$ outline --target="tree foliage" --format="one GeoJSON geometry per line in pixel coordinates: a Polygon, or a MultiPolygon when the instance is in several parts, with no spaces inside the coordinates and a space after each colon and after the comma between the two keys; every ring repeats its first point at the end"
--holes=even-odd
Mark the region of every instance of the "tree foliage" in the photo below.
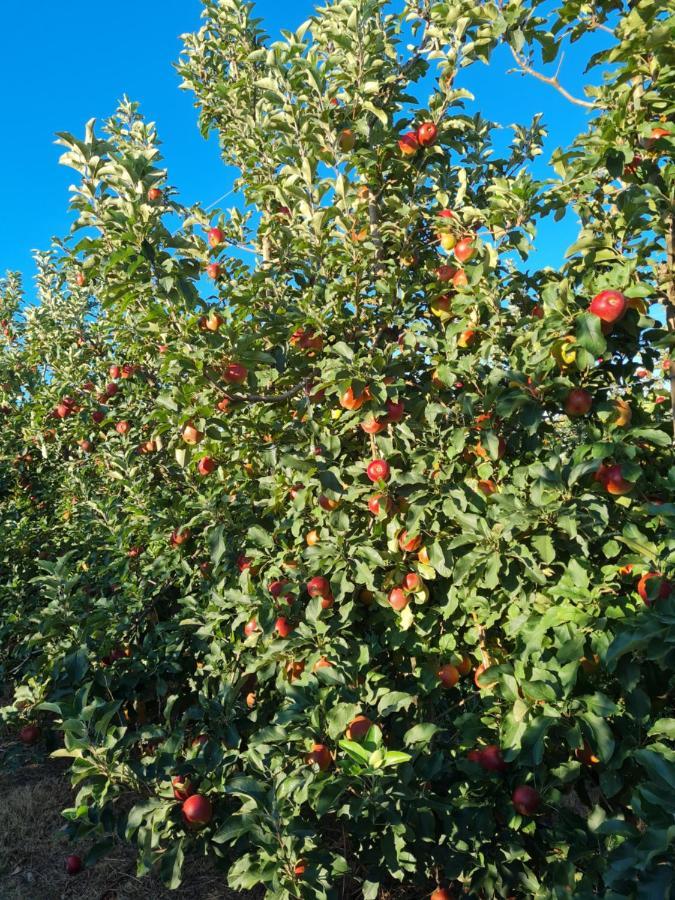
{"type": "Polygon", "coordinates": [[[90,121],[83,139],[61,134],[62,162],[75,171],[73,233],[39,256],[38,304],[26,304],[18,275],[1,281],[0,430],[0,660],[15,697],[2,714],[10,724],[40,723],[45,745],[60,731],[79,797],[66,814],[70,836],[93,841],[88,863],[106,852],[114,833],[138,845],[140,873],[156,867],[176,887],[186,852],[216,856],[236,889],[262,884],[273,897],[336,897],[342,886],[367,900],[398,883],[415,894],[442,884],[478,897],[666,898],[672,889],[675,798],[675,619],[671,395],[665,385],[673,339],[673,110],[672,9],[647,0],[577,4],[337,0],[273,43],[248,2],[204,0],[204,27],[187,36],[178,71],[199,105],[201,130],[218,133],[224,163],[237,169],[240,207],[221,213],[182,206],[162,164],[156,131],[126,99],[99,132],[90,121]],[[462,70],[507,51],[518,68],[588,109],[588,128],[540,174],[546,115],[504,131],[481,115],[462,83],[462,70]],[[590,62],[597,85],[575,98],[549,70],[566,44],[605,31],[607,48],[590,62]],[[576,215],[580,234],[558,270],[529,265],[541,220],[576,215]],[[605,290],[621,298],[625,314],[605,322],[596,304],[605,290]],[[209,799],[201,822],[186,822],[190,792],[209,799]]]}

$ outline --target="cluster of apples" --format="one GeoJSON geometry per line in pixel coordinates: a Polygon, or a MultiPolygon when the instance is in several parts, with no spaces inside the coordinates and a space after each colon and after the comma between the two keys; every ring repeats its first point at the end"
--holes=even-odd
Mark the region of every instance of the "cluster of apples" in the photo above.
{"type": "MultiPolygon", "coordinates": [[[[209,245],[213,250],[217,250],[225,242],[225,235],[222,229],[218,227],[212,227],[207,234],[207,238],[209,245]]],[[[222,273],[222,267],[220,263],[216,262],[209,262],[206,267],[206,272],[209,278],[216,282],[220,280],[222,273]]]]}
{"type": "Polygon", "coordinates": [[[398,142],[399,149],[403,155],[408,157],[413,156],[422,148],[430,147],[436,142],[438,135],[438,130],[436,125],[431,121],[425,121],[419,125],[416,129],[405,133],[398,142]]]}
{"type": "Polygon", "coordinates": [[[428,590],[423,580],[418,573],[410,572],[405,575],[401,584],[391,589],[388,595],[388,603],[395,611],[399,612],[408,606],[411,600],[419,602],[424,602],[429,598],[428,590]]]}
{"type": "MultiPolygon", "coordinates": [[[[323,576],[314,576],[304,585],[310,598],[319,598],[322,609],[328,609],[334,605],[334,598],[329,579],[323,576]]],[[[270,583],[268,588],[273,597],[277,600],[282,597],[288,605],[292,605],[296,599],[294,594],[286,588],[289,583],[287,579],[280,579],[270,583]]],[[[277,619],[274,626],[274,630],[279,637],[284,639],[290,636],[295,628],[285,615],[281,615],[277,619]]],[[[257,621],[253,618],[244,626],[244,633],[248,637],[257,630],[257,621]]]]}

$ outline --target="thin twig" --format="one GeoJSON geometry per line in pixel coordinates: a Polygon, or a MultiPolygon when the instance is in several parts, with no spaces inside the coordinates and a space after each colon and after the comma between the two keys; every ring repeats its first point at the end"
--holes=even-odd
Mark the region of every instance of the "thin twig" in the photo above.
{"type": "Polygon", "coordinates": [[[576,97],[569,93],[559,82],[557,76],[551,77],[545,75],[533,69],[517,51],[510,44],[509,46],[513,57],[522,72],[531,76],[553,87],[567,99],[574,104],[590,109],[595,109],[597,104],[576,97]]]}

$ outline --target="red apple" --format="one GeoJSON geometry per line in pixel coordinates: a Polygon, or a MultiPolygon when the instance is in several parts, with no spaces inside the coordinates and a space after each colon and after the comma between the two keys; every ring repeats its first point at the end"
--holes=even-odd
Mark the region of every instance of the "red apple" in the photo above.
{"type": "Polygon", "coordinates": [[[654,578],[662,580],[661,581],[654,599],[666,599],[670,596],[671,590],[671,585],[669,581],[663,577],[661,573],[655,572],[649,572],[642,575],[637,584],[637,591],[640,597],[647,606],[652,606],[652,601],[649,597],[647,589],[647,585],[648,581],[654,578]]]}
{"type": "Polygon", "coordinates": [[[628,306],[626,297],[620,292],[613,290],[604,290],[597,294],[592,300],[589,306],[589,312],[599,317],[603,322],[611,324],[621,319],[624,315],[628,306]]]}
{"type": "Polygon", "coordinates": [[[202,826],[207,824],[211,821],[213,813],[211,804],[209,799],[199,794],[193,794],[184,801],[182,807],[182,814],[184,819],[187,823],[202,826]]]}
{"type": "Polygon", "coordinates": [[[361,429],[368,435],[375,435],[385,430],[387,426],[387,419],[377,418],[372,415],[368,415],[360,424],[361,429]]]}
{"type": "Polygon", "coordinates": [[[189,797],[193,795],[194,793],[189,777],[179,775],[172,778],[172,785],[174,798],[179,801],[184,801],[189,797]]]}
{"type": "Polygon", "coordinates": [[[22,727],[19,733],[19,737],[23,744],[30,745],[36,743],[40,737],[40,729],[37,725],[29,724],[22,727]]]}
{"type": "Polygon", "coordinates": [[[577,388],[570,391],[565,402],[565,411],[569,417],[579,417],[585,415],[591,410],[593,401],[592,395],[588,392],[579,388],[577,388]]]}
{"type": "Polygon", "coordinates": [[[414,131],[409,131],[402,136],[398,143],[400,151],[404,156],[412,156],[416,154],[419,148],[419,143],[417,133],[414,131]]]}
{"type": "Polygon", "coordinates": [[[206,272],[209,278],[215,281],[219,280],[221,273],[221,268],[220,264],[216,263],[209,263],[206,267],[206,272]]]}
{"type": "Polygon", "coordinates": [[[541,798],[539,793],[535,789],[528,785],[520,785],[513,790],[512,801],[514,807],[519,814],[525,816],[531,816],[535,814],[539,808],[541,803],[541,798]]]}
{"type": "Polygon", "coordinates": [[[83,271],[79,271],[76,275],[76,284],[80,287],[85,287],[87,279],[83,271]]]}
{"type": "Polygon", "coordinates": [[[109,377],[115,381],[121,377],[121,367],[118,365],[111,365],[109,369],[109,377]]]}
{"type": "Polygon", "coordinates": [[[318,596],[327,597],[331,595],[331,589],[329,580],[322,576],[316,576],[306,583],[306,588],[310,597],[316,597],[318,596]]]}
{"type": "Polygon", "coordinates": [[[255,633],[258,629],[258,625],[256,619],[251,619],[245,624],[244,629],[244,633],[246,637],[249,637],[255,633]]]}
{"type": "Polygon", "coordinates": [[[452,281],[457,271],[454,267],[446,265],[442,265],[436,268],[435,274],[438,281],[444,282],[448,282],[452,281]]]}
{"type": "Polygon", "coordinates": [[[393,510],[393,503],[390,498],[383,494],[378,493],[370,497],[368,501],[368,508],[371,513],[376,516],[379,515],[381,509],[384,509],[387,514],[391,514],[393,510]]]}
{"type": "Polygon", "coordinates": [[[294,631],[294,627],[290,624],[286,618],[282,616],[278,618],[275,623],[275,629],[281,638],[286,638],[294,631]]]}
{"type": "Polygon", "coordinates": [[[181,546],[189,540],[191,536],[191,531],[187,528],[183,528],[181,529],[177,529],[173,531],[170,537],[170,543],[174,546],[181,546]]]}
{"type": "Polygon", "coordinates": [[[480,758],[478,761],[480,766],[487,771],[502,773],[506,771],[507,765],[503,757],[501,749],[496,745],[488,745],[480,750],[480,758]]]}
{"type": "Polygon", "coordinates": [[[418,128],[416,134],[417,140],[420,146],[425,147],[431,146],[436,142],[438,133],[436,125],[432,121],[428,121],[421,124],[418,128]]]}
{"type": "Polygon", "coordinates": [[[209,230],[207,235],[209,244],[212,248],[216,248],[224,242],[225,237],[224,233],[219,227],[214,227],[209,230]]]}
{"type": "Polygon", "coordinates": [[[459,263],[464,263],[470,260],[476,253],[476,249],[473,237],[465,237],[458,242],[454,249],[454,254],[459,263]]]}
{"type": "Polygon", "coordinates": [[[430,900],[455,900],[455,896],[449,889],[440,887],[433,891],[430,897],[430,900]]]}
{"type": "Polygon", "coordinates": [[[399,535],[398,540],[399,548],[405,552],[415,552],[421,547],[422,541],[422,536],[409,537],[408,532],[404,530],[399,535]]]}
{"type": "Polygon", "coordinates": [[[450,664],[443,664],[437,672],[437,676],[443,688],[448,689],[454,687],[457,683],[459,679],[459,673],[454,665],[450,664]]]}
{"type": "Polygon", "coordinates": [[[119,389],[118,385],[112,382],[106,386],[105,391],[105,395],[109,398],[111,398],[118,394],[119,389]]]}
{"type": "Polygon", "coordinates": [[[105,413],[99,410],[93,411],[91,416],[93,421],[97,424],[101,423],[105,417],[105,413]]]}
{"type": "Polygon", "coordinates": [[[196,428],[192,422],[188,422],[184,427],[182,433],[182,438],[184,442],[190,445],[197,445],[203,440],[204,434],[196,428]]]}
{"type": "Polygon", "coordinates": [[[359,715],[350,722],[345,733],[348,740],[359,742],[366,736],[373,724],[370,719],[363,715],[359,715]]]}
{"type": "Polygon", "coordinates": [[[226,367],[223,373],[223,377],[226,382],[234,384],[243,384],[246,380],[248,376],[248,371],[246,367],[239,363],[229,363],[226,367]]]}
{"type": "Polygon", "coordinates": [[[163,196],[163,194],[161,190],[157,188],[150,188],[147,192],[147,198],[149,202],[157,202],[161,200],[163,196]]]}
{"type": "Polygon", "coordinates": [[[390,475],[390,468],[388,463],[384,460],[377,459],[372,461],[367,468],[367,476],[371,482],[385,481],[389,479],[390,475]]]}
{"type": "Polygon", "coordinates": [[[319,506],[324,510],[329,512],[335,510],[339,505],[339,501],[330,498],[326,495],[323,494],[319,496],[318,501],[319,506]]]}
{"type": "Polygon", "coordinates": [[[409,604],[410,600],[406,593],[402,587],[395,587],[389,592],[388,601],[391,607],[396,611],[401,611],[409,604]]]}
{"type": "Polygon", "coordinates": [[[199,460],[197,467],[199,474],[203,476],[206,476],[214,472],[217,467],[217,461],[211,457],[207,456],[199,460]]]}
{"type": "Polygon", "coordinates": [[[401,421],[405,413],[405,406],[403,401],[396,401],[389,399],[386,401],[387,419],[390,423],[397,423],[401,421]]]}
{"type": "Polygon", "coordinates": [[[607,492],[613,495],[624,495],[628,493],[632,490],[633,485],[622,477],[622,470],[620,465],[614,465],[607,468],[602,482],[607,492]]]}
{"type": "Polygon", "coordinates": [[[115,428],[118,434],[122,435],[126,435],[130,430],[131,426],[129,422],[125,420],[116,423],[115,428]]]}
{"type": "Polygon", "coordinates": [[[332,756],[328,747],[324,744],[314,743],[311,752],[307,754],[306,760],[308,764],[316,764],[322,772],[327,770],[332,765],[332,756]]]}
{"type": "Polygon", "coordinates": [[[66,857],[65,866],[66,873],[71,876],[78,874],[83,868],[83,862],[80,856],[75,854],[73,854],[66,857]]]}

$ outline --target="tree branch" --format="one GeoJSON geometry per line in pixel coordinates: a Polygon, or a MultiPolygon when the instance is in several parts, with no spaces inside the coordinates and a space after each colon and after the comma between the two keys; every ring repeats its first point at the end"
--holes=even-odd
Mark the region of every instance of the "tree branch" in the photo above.
{"type": "Polygon", "coordinates": [[[569,93],[559,82],[557,76],[551,77],[545,75],[533,69],[517,51],[510,44],[509,46],[512,55],[522,73],[527,74],[551,86],[572,103],[588,109],[595,109],[597,104],[576,97],[569,93]]]}
{"type": "MultiPolygon", "coordinates": [[[[667,299],[665,304],[666,312],[666,319],[668,330],[672,336],[675,332],[675,212],[672,211],[666,232],[666,241],[667,269],[666,273],[667,281],[666,293],[667,299]]],[[[675,347],[669,347],[669,364],[668,371],[670,383],[671,407],[671,414],[673,433],[673,441],[675,445],[675,358],[675,347]]]]}

